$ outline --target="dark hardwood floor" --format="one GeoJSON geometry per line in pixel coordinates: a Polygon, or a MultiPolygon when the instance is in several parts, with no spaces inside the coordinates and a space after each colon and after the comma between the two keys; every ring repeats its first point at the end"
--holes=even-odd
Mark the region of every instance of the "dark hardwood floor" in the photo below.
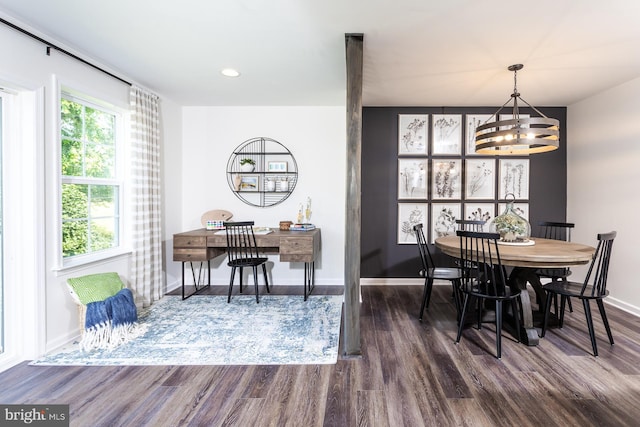
{"type": "MultiPolygon", "coordinates": [[[[0,403],[70,403],[71,426],[484,426],[636,426],[640,424],[640,319],[607,305],[616,345],[609,346],[597,309],[594,313],[600,357],[593,357],[581,305],[574,303],[574,313],[568,313],[562,330],[550,329],[537,347],[527,347],[504,334],[502,360],[495,359],[494,327],[488,324],[479,331],[473,328],[466,329],[459,345],[454,344],[456,326],[450,286],[436,286],[430,306],[422,324],[417,319],[422,288],[415,286],[368,286],[362,288],[361,324],[362,357],[341,359],[334,365],[270,366],[36,367],[23,363],[0,374],[0,403]]],[[[336,289],[318,287],[314,293],[332,293],[336,289]]],[[[225,287],[215,287],[211,293],[225,293],[225,287]]],[[[273,293],[288,292],[276,286],[273,293]]]]}

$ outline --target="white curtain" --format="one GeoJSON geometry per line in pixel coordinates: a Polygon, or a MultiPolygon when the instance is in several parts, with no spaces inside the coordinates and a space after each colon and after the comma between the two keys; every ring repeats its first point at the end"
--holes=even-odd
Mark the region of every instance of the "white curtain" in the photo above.
{"type": "Polygon", "coordinates": [[[160,168],[159,100],[157,96],[133,85],[130,90],[131,122],[132,135],[131,142],[131,175],[132,239],[133,253],[131,267],[130,285],[135,296],[137,305],[145,307],[160,299],[164,293],[162,275],[161,201],[160,168]]]}

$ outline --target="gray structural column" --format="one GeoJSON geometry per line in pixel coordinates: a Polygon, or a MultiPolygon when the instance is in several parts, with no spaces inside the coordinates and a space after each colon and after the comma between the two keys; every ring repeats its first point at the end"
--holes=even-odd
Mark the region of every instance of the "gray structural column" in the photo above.
{"type": "Polygon", "coordinates": [[[362,95],[363,73],[363,34],[345,34],[346,50],[346,122],[347,140],[346,213],[345,248],[345,281],[343,331],[343,347],[342,351],[345,356],[356,356],[361,354],[360,323],[360,278],[361,240],[361,155],[362,133],[362,95]]]}

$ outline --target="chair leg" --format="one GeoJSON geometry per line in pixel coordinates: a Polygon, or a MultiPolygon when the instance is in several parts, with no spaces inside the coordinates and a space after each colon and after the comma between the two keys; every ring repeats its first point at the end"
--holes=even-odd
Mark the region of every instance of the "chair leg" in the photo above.
{"type": "Polygon", "coordinates": [[[239,275],[240,273],[239,282],[239,292],[242,293],[243,293],[243,267],[239,267],[239,275]]]}
{"type": "Polygon", "coordinates": [[[228,295],[228,303],[230,303],[230,301],[232,293],[232,289],[235,275],[236,269],[236,267],[232,267],[230,278],[230,281],[228,295]]]}
{"type": "Polygon", "coordinates": [[[615,344],[614,343],[609,323],[606,314],[604,305],[603,300],[599,299],[598,298],[597,302],[602,319],[609,339],[611,345],[615,344]]]}
{"type": "Polygon", "coordinates": [[[558,318],[558,327],[561,328],[563,327],[565,311],[567,297],[563,295],[561,295],[561,301],[560,314],[558,318]]]}
{"type": "Polygon", "coordinates": [[[256,303],[259,303],[259,287],[258,283],[257,266],[253,266],[252,268],[253,272],[254,280],[255,293],[256,297],[256,303]]]}
{"type": "Polygon", "coordinates": [[[422,302],[420,311],[419,316],[419,320],[422,321],[425,308],[427,308],[429,303],[433,280],[429,278],[425,278],[425,282],[423,290],[422,302]]]}
{"type": "Polygon", "coordinates": [[[456,339],[456,343],[459,343],[464,325],[464,321],[465,319],[469,301],[469,295],[465,293],[463,303],[462,310],[458,327],[458,331],[456,339]]]}
{"type": "Polygon", "coordinates": [[[262,264],[263,275],[264,275],[266,289],[268,293],[270,293],[270,289],[269,286],[267,273],[265,264],[262,264]]]}
{"type": "Polygon", "coordinates": [[[481,329],[482,317],[483,307],[484,303],[484,299],[480,297],[477,297],[477,329],[479,330],[481,329]]]}
{"type": "Polygon", "coordinates": [[[567,297],[567,302],[569,309],[570,313],[574,312],[573,311],[572,305],[570,297],[567,297]]]}
{"type": "Polygon", "coordinates": [[[585,299],[582,299],[588,327],[590,337],[594,356],[598,356],[597,347],[594,328],[593,321],[590,308],[589,300],[585,299]]]}
{"type": "Polygon", "coordinates": [[[544,315],[543,323],[541,332],[540,337],[544,337],[545,335],[548,324],[550,311],[551,311],[551,306],[554,295],[558,295],[551,292],[547,291],[547,295],[546,299],[544,315]]]}
{"type": "Polygon", "coordinates": [[[502,305],[503,305],[501,300],[497,301],[495,305],[496,327],[496,338],[497,358],[500,359],[501,357],[501,343],[502,321],[502,305]]]}

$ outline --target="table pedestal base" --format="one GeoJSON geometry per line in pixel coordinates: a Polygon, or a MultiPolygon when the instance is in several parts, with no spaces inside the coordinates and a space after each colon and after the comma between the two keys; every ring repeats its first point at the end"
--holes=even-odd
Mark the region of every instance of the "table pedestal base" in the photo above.
{"type": "Polygon", "coordinates": [[[527,283],[531,284],[536,294],[537,301],[544,303],[545,299],[545,293],[539,278],[535,272],[537,269],[521,267],[515,267],[510,275],[510,280],[513,286],[521,291],[522,314],[521,335],[526,344],[530,346],[536,346],[539,342],[539,335],[537,330],[534,325],[533,312],[530,296],[527,290],[527,283]]]}

